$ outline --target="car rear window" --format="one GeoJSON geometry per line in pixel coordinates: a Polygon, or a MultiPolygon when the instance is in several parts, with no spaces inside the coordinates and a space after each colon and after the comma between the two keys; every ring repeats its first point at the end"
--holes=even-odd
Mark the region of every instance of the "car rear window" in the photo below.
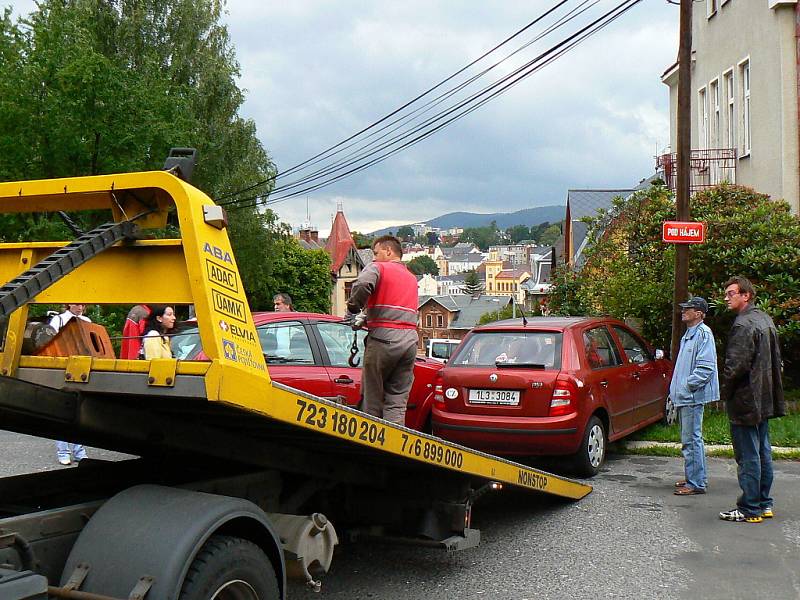
{"type": "Polygon", "coordinates": [[[547,331],[519,331],[509,332],[487,331],[472,334],[460,347],[449,363],[450,366],[494,366],[499,363],[526,365],[524,364],[540,365],[547,369],[561,369],[562,333],[547,331]]]}

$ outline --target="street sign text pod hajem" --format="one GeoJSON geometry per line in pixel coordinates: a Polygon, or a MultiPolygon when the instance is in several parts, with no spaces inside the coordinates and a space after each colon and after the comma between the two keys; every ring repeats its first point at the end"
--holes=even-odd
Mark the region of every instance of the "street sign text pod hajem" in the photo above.
{"type": "Polygon", "coordinates": [[[706,224],[702,222],[689,222],[667,221],[663,223],[662,232],[662,241],[668,243],[686,244],[703,243],[705,240],[705,234],[706,224]]]}

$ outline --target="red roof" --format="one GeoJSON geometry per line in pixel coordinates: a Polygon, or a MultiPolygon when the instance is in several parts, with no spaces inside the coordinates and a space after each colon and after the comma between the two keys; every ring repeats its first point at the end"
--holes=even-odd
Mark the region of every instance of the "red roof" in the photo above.
{"type": "Polygon", "coordinates": [[[518,279],[524,274],[530,275],[530,272],[526,269],[521,269],[517,269],[500,271],[495,277],[497,279],[518,279]]]}
{"type": "Polygon", "coordinates": [[[330,234],[326,242],[325,249],[331,257],[331,271],[337,274],[351,250],[356,251],[357,249],[345,217],[340,209],[336,214],[333,222],[330,234]]]}

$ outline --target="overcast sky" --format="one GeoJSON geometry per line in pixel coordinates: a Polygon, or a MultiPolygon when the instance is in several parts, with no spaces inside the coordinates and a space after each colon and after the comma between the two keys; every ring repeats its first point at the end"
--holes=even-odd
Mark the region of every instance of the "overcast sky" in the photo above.
{"type": "MultiPolygon", "coordinates": [[[[663,0],[644,0],[611,25],[470,115],[384,162],[307,196],[311,222],[325,236],[339,201],[353,230],[366,232],[385,226],[425,220],[456,210],[487,213],[564,203],[567,188],[628,188],[653,172],[653,156],[669,144],[668,90],[659,75],[676,60],[678,7],[663,0]]],[[[556,0],[503,1],[499,0],[411,0],[397,1],[313,0],[228,0],[226,20],[241,68],[241,86],[248,91],[242,114],[255,121],[260,138],[280,171],[301,162],[367,126],[455,72],[556,4],[556,0]]],[[[481,79],[486,86],[618,4],[620,0],[600,0],[583,15],[481,79]]],[[[306,216],[306,197],[289,199],[271,206],[283,220],[295,226],[306,216]]],[[[486,67],[541,32],[552,19],[516,39],[479,66],[486,67]]],[[[30,11],[31,0],[13,2],[16,12],[30,11]]],[[[570,0],[557,15],[581,4],[581,0],[570,0]]]]}

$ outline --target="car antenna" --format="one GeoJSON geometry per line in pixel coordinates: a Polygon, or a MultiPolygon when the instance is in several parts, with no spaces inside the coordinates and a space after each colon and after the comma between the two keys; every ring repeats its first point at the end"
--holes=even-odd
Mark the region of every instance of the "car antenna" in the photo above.
{"type": "Polygon", "coordinates": [[[522,321],[523,327],[526,327],[528,323],[525,313],[521,305],[515,301],[515,299],[513,295],[511,296],[512,304],[516,307],[518,307],[522,316],[522,321]]]}

